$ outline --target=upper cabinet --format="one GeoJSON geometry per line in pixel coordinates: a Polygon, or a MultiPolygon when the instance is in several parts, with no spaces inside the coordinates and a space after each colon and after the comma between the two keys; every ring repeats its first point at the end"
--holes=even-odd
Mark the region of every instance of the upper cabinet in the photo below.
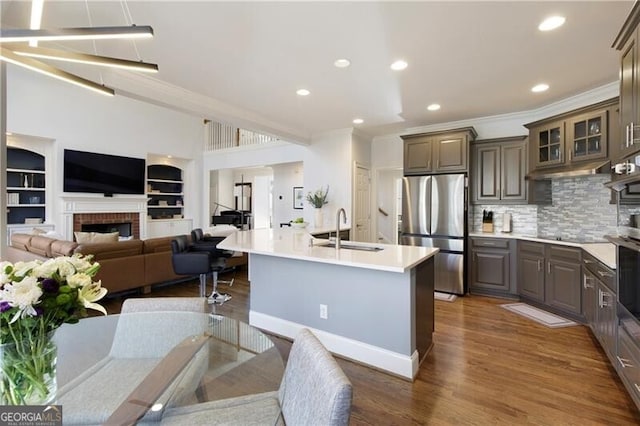
{"type": "Polygon", "coordinates": [[[13,147],[7,147],[7,220],[7,224],[41,223],[45,222],[45,207],[46,203],[45,196],[46,190],[45,159],[43,155],[25,149],[13,147]]]}
{"type": "Polygon", "coordinates": [[[525,178],[527,170],[527,145],[526,136],[505,138],[482,141],[476,141],[472,146],[472,159],[473,163],[471,176],[472,188],[472,203],[526,203],[528,193],[525,178]]]}
{"type": "Polygon", "coordinates": [[[183,218],[183,188],[182,171],[180,168],[169,165],[157,164],[147,166],[147,194],[149,198],[148,205],[148,214],[151,219],[179,219],[183,218]]]}
{"type": "Polygon", "coordinates": [[[404,175],[436,173],[463,172],[468,171],[469,144],[474,140],[477,134],[473,128],[465,128],[449,131],[403,136],[404,144],[404,175]]]}
{"type": "Polygon", "coordinates": [[[617,162],[640,151],[640,50],[640,36],[638,27],[640,22],[640,5],[637,1],[615,40],[613,46],[620,51],[620,97],[619,101],[620,117],[620,139],[613,142],[615,146],[612,153],[612,161],[617,162]]]}
{"type": "Polygon", "coordinates": [[[616,137],[619,132],[609,129],[609,123],[616,119],[618,115],[618,97],[613,99],[526,125],[530,132],[529,164],[532,170],[541,169],[554,166],[559,167],[567,166],[586,161],[602,160],[606,161],[609,155],[608,143],[610,137],[616,137]]]}

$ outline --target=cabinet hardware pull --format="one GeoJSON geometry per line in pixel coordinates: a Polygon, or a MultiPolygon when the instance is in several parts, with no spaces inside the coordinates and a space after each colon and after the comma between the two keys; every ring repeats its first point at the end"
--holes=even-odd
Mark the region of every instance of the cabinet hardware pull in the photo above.
{"type": "Polygon", "coordinates": [[[551,267],[550,262],[547,262],[547,270],[548,274],[551,274],[551,267]]]}
{"type": "Polygon", "coordinates": [[[589,284],[588,283],[588,282],[590,279],[591,278],[585,275],[584,278],[583,283],[583,287],[586,289],[594,288],[594,286],[589,284]]]}
{"type": "Polygon", "coordinates": [[[603,294],[602,290],[598,289],[598,305],[601,309],[602,308],[604,307],[603,300],[603,294]]]}
{"type": "Polygon", "coordinates": [[[616,356],[616,357],[620,364],[623,368],[633,367],[633,365],[629,360],[619,357],[621,356],[616,356]]]}
{"type": "Polygon", "coordinates": [[[630,128],[630,136],[629,145],[632,146],[634,145],[634,124],[632,121],[629,126],[630,128]]]}
{"type": "Polygon", "coordinates": [[[583,260],[585,264],[589,264],[594,263],[593,261],[586,259],[583,260]]]}
{"type": "Polygon", "coordinates": [[[636,390],[636,392],[640,393],[640,386],[636,383],[634,383],[634,386],[636,390]]]}
{"type": "Polygon", "coordinates": [[[613,277],[613,274],[609,273],[610,272],[605,272],[598,270],[598,274],[602,277],[613,277]]]}
{"type": "Polygon", "coordinates": [[[541,261],[539,258],[537,262],[538,270],[539,271],[541,271],[541,261]]]}

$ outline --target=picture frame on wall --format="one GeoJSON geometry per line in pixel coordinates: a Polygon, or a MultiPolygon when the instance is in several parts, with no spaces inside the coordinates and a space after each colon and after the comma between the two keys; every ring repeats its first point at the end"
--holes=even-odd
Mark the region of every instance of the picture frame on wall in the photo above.
{"type": "Polygon", "coordinates": [[[293,208],[296,209],[303,209],[304,196],[303,193],[303,187],[293,187],[293,208]]]}

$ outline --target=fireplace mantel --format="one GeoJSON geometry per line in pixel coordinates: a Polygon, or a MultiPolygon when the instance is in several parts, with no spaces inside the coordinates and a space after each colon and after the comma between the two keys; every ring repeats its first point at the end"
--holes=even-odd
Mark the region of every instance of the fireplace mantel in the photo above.
{"type": "Polygon", "coordinates": [[[139,216],[140,230],[140,238],[144,238],[146,227],[146,220],[147,196],[116,196],[112,197],[96,196],[61,196],[63,205],[62,212],[64,223],[63,235],[69,240],[73,240],[74,214],[85,213],[137,213],[139,216]]]}

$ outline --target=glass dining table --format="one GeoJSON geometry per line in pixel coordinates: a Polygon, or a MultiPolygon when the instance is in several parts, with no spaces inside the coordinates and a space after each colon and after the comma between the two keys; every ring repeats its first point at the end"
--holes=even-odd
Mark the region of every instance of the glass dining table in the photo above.
{"type": "Polygon", "coordinates": [[[65,324],[57,330],[54,338],[58,347],[56,405],[62,405],[63,424],[151,424],[160,422],[165,411],[171,408],[271,391],[278,390],[284,371],[284,364],[280,353],[270,338],[259,330],[243,322],[215,314],[173,312],[142,312],[86,318],[75,324],[65,324]]]}

